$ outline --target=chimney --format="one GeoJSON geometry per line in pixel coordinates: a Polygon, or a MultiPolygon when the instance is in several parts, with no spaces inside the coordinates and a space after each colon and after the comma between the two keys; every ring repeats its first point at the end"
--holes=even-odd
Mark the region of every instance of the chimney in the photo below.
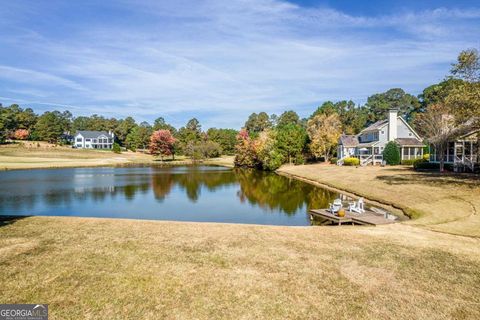
{"type": "Polygon", "coordinates": [[[391,141],[395,140],[397,137],[397,125],[398,109],[393,109],[393,108],[389,110],[388,123],[388,140],[391,141]]]}

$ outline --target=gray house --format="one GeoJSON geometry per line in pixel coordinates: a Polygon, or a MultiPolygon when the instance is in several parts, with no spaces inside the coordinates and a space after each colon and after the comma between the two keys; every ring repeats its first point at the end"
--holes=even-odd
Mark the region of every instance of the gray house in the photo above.
{"type": "Polygon", "coordinates": [[[390,109],[387,119],[376,122],[364,129],[358,135],[342,135],[339,140],[337,155],[338,159],[337,164],[342,165],[345,158],[350,157],[356,157],[360,159],[362,165],[382,163],[383,159],[383,151],[386,144],[390,141],[395,141],[399,145],[401,153],[401,159],[404,160],[421,158],[423,155],[423,149],[424,145],[420,136],[408,124],[402,117],[398,116],[398,110],[390,109]]]}
{"type": "Polygon", "coordinates": [[[76,148],[89,149],[112,149],[115,137],[112,131],[78,131],[74,137],[74,142],[73,146],[76,148]]]}
{"type": "Polygon", "coordinates": [[[430,162],[439,163],[442,157],[445,164],[453,165],[453,169],[456,171],[470,171],[474,172],[480,165],[480,145],[479,140],[480,130],[477,129],[462,136],[454,141],[450,141],[443,155],[432,145],[430,147],[430,162]]]}

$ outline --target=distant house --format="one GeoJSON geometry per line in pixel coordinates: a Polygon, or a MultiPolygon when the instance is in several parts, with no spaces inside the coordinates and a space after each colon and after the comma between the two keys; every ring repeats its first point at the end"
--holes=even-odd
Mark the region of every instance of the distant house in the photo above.
{"type": "MultiPolygon", "coordinates": [[[[480,144],[477,136],[480,135],[480,130],[475,130],[454,141],[449,142],[447,147],[443,155],[444,163],[452,165],[455,171],[473,171],[480,166],[480,144]]],[[[442,156],[439,151],[432,145],[430,147],[430,162],[439,163],[442,156]]]]}
{"type": "Polygon", "coordinates": [[[114,136],[113,132],[109,131],[108,132],[104,131],[77,131],[74,137],[74,142],[73,146],[76,148],[89,149],[112,149],[113,144],[115,136],[114,136]]]}
{"type": "Polygon", "coordinates": [[[398,109],[389,110],[388,118],[374,123],[366,128],[356,135],[342,135],[339,140],[337,155],[338,159],[337,164],[342,165],[345,158],[350,157],[356,157],[360,159],[362,165],[382,163],[383,159],[383,151],[386,144],[390,141],[394,141],[399,145],[401,154],[401,159],[404,160],[421,158],[423,155],[423,149],[424,145],[421,138],[402,117],[398,116],[398,109]]]}

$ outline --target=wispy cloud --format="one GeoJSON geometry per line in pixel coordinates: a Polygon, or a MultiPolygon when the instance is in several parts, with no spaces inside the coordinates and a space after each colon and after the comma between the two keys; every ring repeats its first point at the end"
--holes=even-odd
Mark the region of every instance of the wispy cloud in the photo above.
{"type": "Polygon", "coordinates": [[[7,96],[17,95],[19,101],[34,101],[39,110],[44,110],[46,105],[74,105],[79,114],[102,113],[121,116],[132,115],[139,120],[152,120],[159,115],[169,118],[177,125],[185,123],[190,117],[198,116],[205,126],[240,126],[250,112],[262,110],[274,112],[311,105],[311,109],[324,100],[352,99],[362,103],[370,94],[394,87],[402,87],[416,94],[424,87],[443,78],[459,50],[479,45],[480,8],[434,8],[417,12],[415,8],[392,15],[357,16],[327,7],[305,7],[279,0],[197,1],[126,1],[63,5],[32,3],[26,9],[19,5],[9,6],[6,11],[17,14],[18,20],[2,16],[0,45],[8,49],[0,51],[0,95],[7,96]],[[15,57],[8,52],[20,52],[15,57]]]}

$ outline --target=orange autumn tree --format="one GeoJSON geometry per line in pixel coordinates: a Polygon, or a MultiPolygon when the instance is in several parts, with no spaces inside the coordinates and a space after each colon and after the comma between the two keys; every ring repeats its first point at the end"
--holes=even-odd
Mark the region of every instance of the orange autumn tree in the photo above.
{"type": "Polygon", "coordinates": [[[29,135],[29,131],[25,129],[17,129],[14,133],[14,138],[17,140],[25,140],[27,139],[29,135]]]}
{"type": "Polygon", "coordinates": [[[159,130],[153,132],[150,138],[150,143],[149,150],[151,154],[156,156],[160,155],[162,160],[164,156],[173,155],[174,145],[176,140],[173,136],[169,130],[159,130]]]}

